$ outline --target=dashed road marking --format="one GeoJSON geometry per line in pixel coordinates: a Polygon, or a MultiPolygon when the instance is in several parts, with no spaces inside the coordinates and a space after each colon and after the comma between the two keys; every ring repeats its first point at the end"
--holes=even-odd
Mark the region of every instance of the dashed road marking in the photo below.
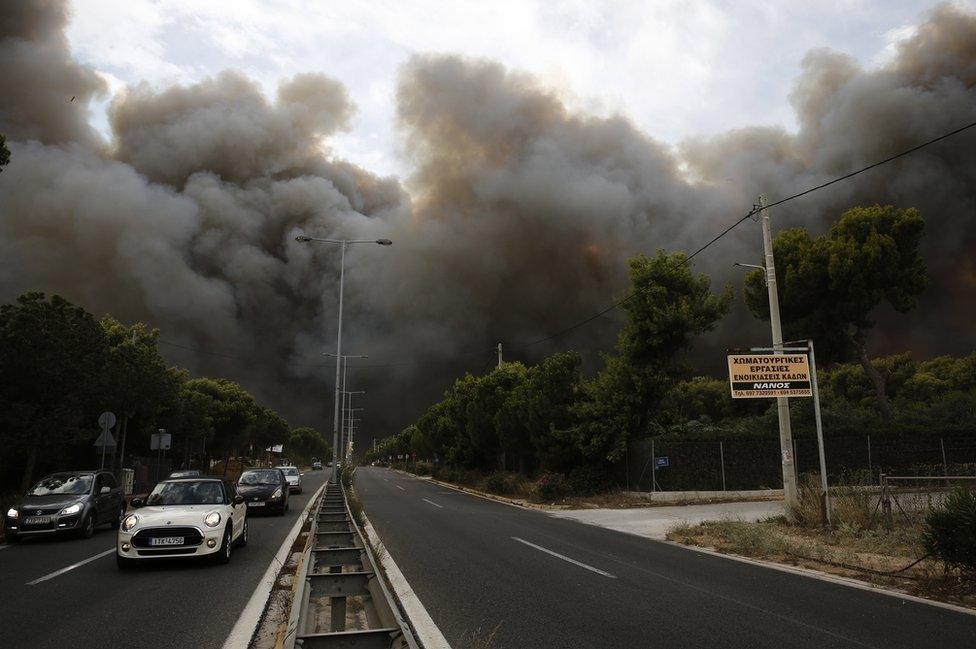
{"type": "Polygon", "coordinates": [[[510,537],[514,540],[523,544],[578,566],[609,578],[616,579],[615,575],[609,573],[594,567],[571,558],[525,540],[517,537],[510,537]]]}

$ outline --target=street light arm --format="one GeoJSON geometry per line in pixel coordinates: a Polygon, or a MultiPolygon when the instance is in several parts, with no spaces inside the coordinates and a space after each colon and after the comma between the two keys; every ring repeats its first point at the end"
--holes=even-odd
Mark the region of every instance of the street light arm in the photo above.
{"type": "Polygon", "coordinates": [[[388,239],[358,240],[339,240],[326,238],[312,237],[305,235],[297,235],[294,240],[302,243],[319,242],[338,244],[352,244],[371,243],[386,246],[392,245],[392,241],[388,239]]]}

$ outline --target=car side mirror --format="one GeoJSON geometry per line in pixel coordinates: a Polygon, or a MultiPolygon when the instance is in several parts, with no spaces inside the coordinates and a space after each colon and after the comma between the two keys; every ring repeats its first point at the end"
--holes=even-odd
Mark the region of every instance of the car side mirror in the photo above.
{"type": "Polygon", "coordinates": [[[143,506],[144,504],[143,500],[140,498],[132,498],[129,503],[130,507],[134,508],[138,508],[143,506]]]}
{"type": "Polygon", "coordinates": [[[100,491],[100,494],[107,494],[111,492],[111,488],[107,486],[103,486],[100,491]]]}
{"type": "Polygon", "coordinates": [[[245,503],[245,499],[242,495],[238,495],[234,497],[233,502],[234,505],[240,505],[245,503]]]}

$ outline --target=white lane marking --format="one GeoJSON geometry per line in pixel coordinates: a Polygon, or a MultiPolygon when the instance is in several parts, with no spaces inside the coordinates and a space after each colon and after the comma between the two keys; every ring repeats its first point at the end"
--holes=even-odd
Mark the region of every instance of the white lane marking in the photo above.
{"type": "Polygon", "coordinates": [[[63,568],[26,583],[26,585],[31,586],[52,579],[79,567],[103,557],[115,552],[117,548],[113,547],[113,548],[63,568]]]}
{"type": "Polygon", "coordinates": [[[516,541],[553,556],[593,572],[609,578],[616,578],[616,576],[601,570],[594,567],[548,549],[517,537],[510,537],[516,541]]]}
{"type": "Polygon", "coordinates": [[[381,565],[415,632],[422,645],[426,649],[451,649],[450,645],[434,622],[418,596],[411,587],[393,559],[389,551],[385,549],[375,530],[364,513],[363,518],[364,522],[363,529],[369,542],[372,546],[377,560],[381,565]]]}
{"type": "Polygon", "coordinates": [[[2,544],[4,545],[0,545],[0,550],[5,549],[11,547],[11,545],[9,544],[2,544]]]}
{"type": "Polygon", "coordinates": [[[440,508],[444,508],[443,506],[434,502],[424,498],[423,500],[428,503],[436,507],[440,508]]]}
{"type": "Polygon", "coordinates": [[[402,486],[398,485],[394,485],[397,486],[395,487],[403,491],[405,491],[405,490],[402,486]]]}
{"type": "Polygon", "coordinates": [[[309,512],[318,497],[328,484],[327,479],[310,498],[303,511],[282,543],[247,603],[241,614],[223,645],[223,649],[237,649],[248,646],[260,619],[282,566],[283,566],[309,512]]]}

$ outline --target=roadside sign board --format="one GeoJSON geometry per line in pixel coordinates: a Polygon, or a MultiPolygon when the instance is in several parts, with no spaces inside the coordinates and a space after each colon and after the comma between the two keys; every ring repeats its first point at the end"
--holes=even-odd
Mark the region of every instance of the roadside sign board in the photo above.
{"type": "Polygon", "coordinates": [[[655,462],[656,468],[659,469],[669,467],[669,457],[664,456],[662,457],[656,457],[655,462]]]}
{"type": "Polygon", "coordinates": [[[777,354],[749,353],[728,355],[728,363],[731,394],[732,398],[808,397],[812,396],[809,362],[806,354],[777,354]]]}
{"type": "Polygon", "coordinates": [[[171,433],[153,433],[151,436],[151,450],[169,450],[171,447],[171,433]]]}

